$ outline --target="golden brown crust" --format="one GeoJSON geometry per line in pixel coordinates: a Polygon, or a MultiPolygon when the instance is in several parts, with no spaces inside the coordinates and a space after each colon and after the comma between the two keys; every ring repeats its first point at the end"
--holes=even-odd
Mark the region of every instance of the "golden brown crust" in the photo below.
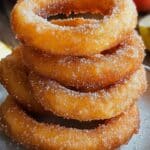
{"type": "Polygon", "coordinates": [[[121,79],[125,78],[127,75],[131,75],[139,67],[143,60],[144,56],[144,44],[142,40],[135,31],[127,37],[125,41],[121,43],[119,47],[115,48],[115,52],[111,54],[107,54],[105,55],[101,54],[93,56],[85,57],[58,56],[49,56],[38,53],[31,48],[27,47],[18,47],[22,53],[22,59],[24,60],[24,64],[31,70],[41,75],[52,79],[67,87],[72,87],[78,90],[83,91],[92,91],[106,87],[115,83],[121,79]]]}
{"type": "Polygon", "coordinates": [[[30,78],[30,80],[32,83],[32,89],[29,83],[28,76],[28,72],[21,62],[20,51],[16,49],[13,54],[2,60],[0,67],[0,72],[1,80],[3,84],[6,88],[10,94],[16,98],[18,103],[23,105],[27,109],[33,112],[44,113],[51,115],[51,112],[46,112],[45,110],[52,111],[57,115],[69,118],[76,119],[84,121],[88,120],[107,119],[115,116],[119,114],[130,106],[137,99],[140,94],[142,94],[146,87],[146,83],[145,74],[143,70],[139,71],[133,75],[132,79],[123,83],[114,85],[108,89],[101,90],[96,92],[88,93],[84,93],[70,90],[62,86],[57,83],[37,76],[30,78]],[[39,82],[44,79],[44,82],[39,82]],[[33,94],[31,89],[35,92],[33,94]],[[42,106],[38,103],[41,102],[42,106]],[[46,83],[49,86],[45,86],[46,83]],[[49,83],[54,83],[52,85],[49,83]],[[45,111],[43,108],[44,105],[45,111]]]}
{"type": "Polygon", "coordinates": [[[30,149],[47,150],[99,150],[100,148],[104,150],[113,149],[127,142],[131,137],[135,133],[136,133],[139,127],[139,115],[136,104],[128,110],[119,116],[110,120],[108,120],[105,124],[101,125],[94,129],[89,130],[85,129],[80,129],[63,127],[54,124],[50,124],[40,123],[29,117],[15,102],[11,97],[8,97],[6,101],[2,105],[0,109],[2,122],[1,126],[7,135],[16,141],[17,143],[22,144],[30,149]]]}
{"type": "Polygon", "coordinates": [[[45,109],[46,110],[50,110],[59,116],[62,116],[66,118],[72,119],[76,119],[82,121],[96,120],[103,119],[108,119],[114,117],[118,115],[123,111],[127,109],[128,107],[134,103],[145,90],[147,85],[145,71],[142,65],[141,68],[136,71],[133,75],[131,75],[129,79],[126,79],[120,83],[116,83],[116,84],[106,89],[99,90],[94,92],[90,92],[84,93],[86,92],[75,91],[67,88],[59,84],[58,82],[39,76],[32,72],[29,75],[29,80],[31,84],[33,92],[34,97],[38,100],[45,109]]]}
{"type": "Polygon", "coordinates": [[[28,75],[27,70],[23,64],[22,63],[20,52],[17,48],[16,50],[14,50],[12,54],[8,56],[0,62],[0,81],[12,96],[16,98],[20,105],[21,103],[25,108],[30,110],[30,111],[42,113],[44,111],[41,105],[37,103],[37,102],[33,97],[31,91],[30,85],[28,81],[28,75]]]}
{"type": "Polygon", "coordinates": [[[11,55],[0,61],[0,81],[8,91],[10,95],[5,100],[0,107],[0,131],[4,131],[8,137],[19,144],[24,145],[27,149],[46,150],[109,150],[117,148],[128,141],[139,128],[139,114],[136,102],[140,95],[146,90],[147,84],[145,72],[142,62],[144,57],[144,45],[141,39],[134,30],[137,23],[137,13],[136,8],[132,0],[42,0],[18,0],[11,14],[11,22],[12,28],[18,38],[23,45],[17,48],[11,55]],[[66,19],[56,19],[58,15],[66,19]]]}
{"type": "Polygon", "coordinates": [[[28,1],[24,0],[20,0],[13,9],[12,14],[11,20],[13,29],[19,39],[26,45],[36,48],[36,49],[47,53],[59,55],[68,55],[85,56],[99,53],[103,51],[111,48],[117,45],[136,27],[137,19],[137,12],[134,4],[132,0],[110,0],[112,1],[101,0],[101,4],[98,0],[90,1],[92,0],[73,1],[75,0],[59,0],[55,1],[39,0],[32,0],[28,1]],[[73,26],[72,25],[72,19],[66,19],[57,21],[53,20],[52,23],[43,18],[46,18],[50,15],[65,14],[69,15],[71,12],[78,13],[86,13],[90,12],[92,14],[103,14],[105,19],[98,20],[94,19],[88,20],[82,18],[78,18],[83,22],[73,26]],[[64,25],[66,22],[67,26],[64,25]],[[68,26],[70,24],[72,26],[68,26]]]}

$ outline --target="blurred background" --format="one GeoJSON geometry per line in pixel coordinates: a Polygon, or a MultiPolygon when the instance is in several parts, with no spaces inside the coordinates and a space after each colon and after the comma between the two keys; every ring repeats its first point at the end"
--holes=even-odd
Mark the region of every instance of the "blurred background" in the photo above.
{"type": "MultiPolygon", "coordinates": [[[[0,0],[0,55],[2,55],[2,53],[9,53],[9,49],[11,49],[16,46],[17,42],[11,30],[9,22],[10,16],[10,15],[12,8],[16,2],[16,0],[0,0]],[[6,51],[3,49],[7,49],[6,51]]],[[[135,4],[136,4],[139,15],[139,21],[137,27],[137,29],[141,35],[145,43],[147,56],[145,61],[144,63],[148,65],[150,65],[150,0],[134,0],[135,4]]]]}

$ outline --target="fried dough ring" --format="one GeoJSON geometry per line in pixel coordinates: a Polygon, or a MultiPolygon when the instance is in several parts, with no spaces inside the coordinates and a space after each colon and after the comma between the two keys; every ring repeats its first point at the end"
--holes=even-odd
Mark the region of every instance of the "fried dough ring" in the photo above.
{"type": "MultiPolygon", "coordinates": [[[[18,103],[22,104],[23,106],[33,112],[39,112],[37,113],[43,112],[48,114],[51,115],[51,112],[46,112],[44,111],[42,106],[38,104],[39,98],[38,99],[38,100],[33,98],[34,96],[32,95],[31,88],[29,84],[27,72],[24,71],[27,69],[22,66],[20,58],[21,59],[19,51],[15,50],[11,56],[9,56],[2,61],[0,65],[0,73],[1,81],[6,88],[10,94],[16,97],[18,103]]],[[[61,115],[62,112],[64,117],[75,118],[76,118],[80,120],[91,120],[95,119],[96,115],[98,117],[97,119],[100,117],[107,119],[117,115],[118,114],[129,107],[134,101],[133,99],[126,99],[125,101],[121,100],[120,100],[118,104],[118,100],[113,100],[115,101],[109,100],[105,102],[103,99],[97,106],[96,102],[97,103],[100,101],[95,101],[92,106],[92,101],[89,104],[89,105],[83,102],[82,102],[80,107],[77,105],[80,100],[81,99],[74,101],[75,99],[71,100],[69,105],[64,107],[65,104],[63,106],[61,103],[58,105],[58,109],[60,105],[60,107],[59,112],[56,108],[57,104],[58,103],[60,99],[59,99],[57,103],[56,98],[56,96],[54,100],[53,98],[53,108],[52,109],[56,114],[61,115]],[[101,111],[102,106],[98,108],[100,109],[95,111],[91,109],[93,105],[94,109],[97,108],[101,104],[105,105],[106,109],[104,110],[104,107],[101,111]],[[86,112],[86,108],[84,112],[84,106],[87,106],[87,110],[89,108],[91,112],[91,113],[87,111],[87,115],[86,112]],[[67,111],[68,109],[68,115],[63,113],[65,112],[64,111],[62,107],[67,111]],[[77,112],[78,108],[80,108],[81,107],[83,112],[77,112]],[[113,105],[114,110],[111,109],[111,105],[113,105]],[[71,117],[71,113],[73,114],[72,117],[71,117]],[[70,106],[71,109],[69,109],[69,106],[70,106]],[[95,113],[99,113],[98,115],[95,113]],[[82,115],[84,115],[83,117],[82,119],[82,115]],[[116,112],[114,111],[117,110],[116,112]],[[91,119],[89,118],[92,117],[91,119]]],[[[140,87],[137,83],[133,88],[136,92],[137,87],[139,89],[139,93],[138,94],[142,93],[145,87],[145,76],[143,75],[142,79],[141,79],[136,82],[140,82],[140,87]]],[[[57,93],[59,97],[61,93],[57,93]]],[[[85,93],[86,96],[90,93],[85,93]]],[[[80,93],[76,92],[72,92],[75,93],[81,94],[80,93]]],[[[83,99],[83,96],[80,97],[83,99]]],[[[130,89],[132,90],[132,86],[130,89]]],[[[63,100],[67,100],[66,98],[63,100]]],[[[62,96],[61,101],[63,98],[62,96]]],[[[81,93],[83,95],[85,94],[81,93]]],[[[94,92],[93,95],[95,94],[94,92]]],[[[137,99],[137,94],[136,97],[137,99]]]]}
{"type": "Polygon", "coordinates": [[[29,69],[34,71],[41,75],[52,79],[60,83],[65,86],[69,87],[73,87],[81,91],[89,91],[103,88],[112,84],[123,78],[128,75],[133,73],[139,66],[142,62],[144,57],[144,43],[136,32],[134,32],[129,36],[128,36],[124,42],[122,42],[118,48],[115,48],[115,52],[112,54],[108,54],[104,55],[102,54],[88,57],[84,58],[80,57],[60,56],[49,56],[38,53],[31,48],[27,47],[23,47],[23,46],[19,48],[23,55],[22,59],[24,60],[24,63],[29,69]]]}
{"type": "Polygon", "coordinates": [[[132,75],[129,79],[125,79],[125,80],[106,89],[99,90],[95,92],[91,92],[85,93],[72,90],[65,87],[59,84],[58,82],[39,76],[32,72],[29,75],[29,80],[31,84],[33,92],[34,97],[38,100],[45,109],[46,110],[51,110],[53,113],[66,118],[80,120],[80,121],[84,121],[104,119],[108,119],[114,117],[118,115],[124,110],[125,110],[137,100],[141,94],[145,91],[146,87],[146,80],[145,71],[142,66],[141,68],[132,75]]]}
{"type": "Polygon", "coordinates": [[[28,81],[28,76],[27,69],[22,65],[21,61],[21,57],[19,49],[15,49],[12,54],[8,56],[0,62],[0,80],[1,82],[10,94],[14,97],[15,97],[18,103],[21,104],[27,109],[33,112],[41,113],[45,112],[44,111],[42,107],[33,97],[30,89],[31,89],[30,85],[28,81]]]}
{"type": "Polygon", "coordinates": [[[132,106],[129,110],[121,115],[108,121],[104,124],[100,125],[96,128],[90,130],[64,127],[59,125],[53,124],[40,123],[33,119],[28,116],[15,102],[11,97],[8,97],[6,101],[2,104],[1,109],[1,122],[2,122],[1,126],[7,135],[13,139],[18,143],[24,145],[30,149],[47,150],[92,150],[99,150],[100,148],[104,150],[109,149],[113,149],[125,143],[130,139],[132,135],[138,131],[139,125],[139,114],[136,105],[132,106]]]}
{"type": "Polygon", "coordinates": [[[62,1],[62,0],[53,1],[43,0],[20,0],[13,9],[11,19],[13,29],[16,34],[17,38],[27,45],[44,52],[57,55],[68,55],[85,56],[99,53],[103,51],[111,48],[119,44],[124,38],[128,34],[136,27],[137,19],[137,12],[134,4],[132,0],[108,0],[110,1],[102,0],[99,3],[99,0],[83,0],[79,1],[69,0],[62,1]],[[68,15],[73,12],[76,14],[82,13],[100,14],[104,14],[104,19],[99,20],[93,19],[76,18],[82,21],[77,21],[77,25],[73,23],[72,19],[70,19],[47,21],[45,18],[59,14],[64,14],[68,15]]]}

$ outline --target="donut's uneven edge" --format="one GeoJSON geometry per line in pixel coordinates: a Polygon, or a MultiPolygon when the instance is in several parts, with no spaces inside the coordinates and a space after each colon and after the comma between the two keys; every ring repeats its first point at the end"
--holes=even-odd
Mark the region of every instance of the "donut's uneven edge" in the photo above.
{"type": "Polygon", "coordinates": [[[60,56],[49,56],[38,53],[31,48],[21,46],[19,48],[22,53],[22,58],[26,66],[31,70],[41,75],[52,79],[60,83],[65,86],[69,87],[73,87],[79,90],[89,91],[98,89],[106,87],[113,84],[121,79],[126,77],[127,75],[131,75],[138,68],[142,62],[144,57],[144,44],[141,38],[134,30],[130,35],[126,37],[125,41],[122,42],[119,47],[115,48],[115,53],[103,55],[103,54],[81,58],[82,57],[60,56]]]}
{"type": "Polygon", "coordinates": [[[139,115],[138,110],[136,105],[133,106],[128,110],[119,116],[108,121],[104,124],[94,129],[89,130],[85,129],[68,128],[53,124],[40,123],[29,117],[15,102],[11,97],[8,97],[6,101],[2,105],[0,108],[1,118],[1,127],[9,137],[10,137],[15,141],[20,144],[22,144],[30,149],[55,150],[88,150],[109,149],[113,149],[120,146],[120,145],[124,144],[130,139],[132,135],[138,131],[139,125],[139,115]]]}
{"type": "Polygon", "coordinates": [[[20,40],[26,45],[33,47],[38,50],[51,54],[60,55],[68,55],[85,56],[99,53],[103,51],[111,48],[117,45],[136,27],[137,19],[137,12],[134,4],[132,0],[121,0],[101,1],[101,4],[98,0],[90,1],[92,0],[75,1],[71,0],[61,1],[60,0],[56,1],[39,0],[39,1],[32,0],[28,1],[22,0],[17,3],[12,12],[11,20],[12,28],[16,34],[16,37],[20,40]],[[84,13],[88,12],[92,13],[100,13],[106,10],[106,5],[110,10],[107,10],[108,15],[104,15],[104,19],[100,20],[94,20],[86,24],[86,19],[84,24],[70,27],[58,25],[48,21],[41,17],[44,13],[45,17],[51,15],[55,15],[60,13],[69,14],[72,12],[79,13],[84,13]],[[113,7],[112,11],[110,7],[113,7]]]}
{"type": "Polygon", "coordinates": [[[0,62],[0,81],[2,85],[6,88],[9,94],[16,98],[17,102],[22,105],[27,109],[35,113],[44,113],[44,111],[41,105],[33,98],[30,85],[28,81],[28,75],[26,67],[21,63],[21,55],[19,50],[17,49],[13,51],[13,53],[2,60],[0,62]]]}
{"type": "Polygon", "coordinates": [[[140,95],[142,95],[145,90],[147,86],[145,71],[143,67],[142,65],[138,70],[127,79],[125,79],[119,83],[117,83],[114,85],[106,89],[99,90],[95,92],[86,92],[88,93],[76,91],[67,88],[59,84],[58,82],[50,80],[51,79],[44,78],[32,72],[29,75],[29,81],[31,85],[35,99],[47,110],[51,111],[59,116],[62,116],[66,118],[79,120],[82,121],[86,121],[104,119],[108,119],[114,117],[118,115],[128,108],[131,105],[138,99],[140,95]]]}

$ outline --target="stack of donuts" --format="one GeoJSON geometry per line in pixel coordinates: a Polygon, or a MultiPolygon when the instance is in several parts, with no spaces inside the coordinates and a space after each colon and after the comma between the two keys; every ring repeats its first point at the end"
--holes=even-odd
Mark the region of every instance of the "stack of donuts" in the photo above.
{"type": "Polygon", "coordinates": [[[14,141],[25,146],[27,149],[50,150],[95,150],[114,149],[129,141],[133,134],[138,132],[139,126],[139,114],[136,102],[146,89],[147,86],[145,72],[142,63],[144,56],[144,45],[142,39],[135,30],[137,22],[137,12],[134,4],[132,0],[61,0],[55,0],[51,1],[45,0],[19,0],[12,11],[11,20],[12,29],[21,43],[13,52],[12,54],[3,59],[0,63],[0,81],[8,91],[9,95],[0,108],[0,125],[2,130],[14,141]]]}

